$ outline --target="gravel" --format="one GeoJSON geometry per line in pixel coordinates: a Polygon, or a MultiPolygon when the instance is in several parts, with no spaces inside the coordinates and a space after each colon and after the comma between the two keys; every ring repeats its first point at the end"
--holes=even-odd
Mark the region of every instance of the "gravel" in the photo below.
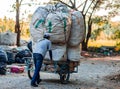
{"type": "MultiPolygon", "coordinates": [[[[106,80],[105,77],[109,75],[112,75],[116,73],[120,73],[120,61],[118,60],[110,60],[108,61],[109,58],[105,59],[107,60],[102,60],[102,58],[98,60],[92,60],[88,58],[89,59],[82,59],[80,65],[79,67],[78,65],[78,73],[73,73],[70,75],[70,79],[68,84],[61,84],[60,81],[59,76],[58,74],[50,73],[41,72],[41,77],[43,80],[39,85],[37,88],[34,88],[30,86],[30,80],[27,75],[26,71],[23,73],[15,74],[17,73],[8,73],[5,75],[0,75],[0,89],[116,89],[120,89],[120,84],[118,83],[114,83],[106,80]]],[[[120,58],[119,56],[118,58],[120,58]]]]}

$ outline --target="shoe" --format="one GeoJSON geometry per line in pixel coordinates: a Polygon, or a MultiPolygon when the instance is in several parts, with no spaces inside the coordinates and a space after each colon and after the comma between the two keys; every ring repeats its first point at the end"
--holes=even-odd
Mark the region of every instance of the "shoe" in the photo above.
{"type": "Polygon", "coordinates": [[[38,85],[36,84],[31,84],[32,87],[38,87],[38,85]]]}
{"type": "Polygon", "coordinates": [[[37,82],[38,85],[42,80],[43,79],[39,79],[37,82]]]}

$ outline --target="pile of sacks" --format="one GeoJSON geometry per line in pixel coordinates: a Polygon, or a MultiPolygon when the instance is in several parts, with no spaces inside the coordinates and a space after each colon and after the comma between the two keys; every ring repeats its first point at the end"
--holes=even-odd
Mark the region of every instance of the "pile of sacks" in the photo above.
{"type": "Polygon", "coordinates": [[[13,33],[9,31],[2,33],[0,33],[0,45],[7,45],[12,46],[16,45],[16,42],[17,38],[16,40],[17,34],[15,33],[13,33]]]}
{"type": "MultiPolygon", "coordinates": [[[[40,40],[43,39],[43,36],[45,32],[49,32],[51,34],[51,38],[50,39],[52,42],[53,60],[56,61],[66,61],[67,59],[67,58],[72,61],[80,61],[80,44],[83,40],[85,35],[84,21],[81,12],[77,11],[72,11],[69,9],[68,9],[66,5],[59,3],[55,4],[57,5],[47,5],[43,7],[38,7],[34,13],[33,14],[30,25],[30,32],[33,43],[33,50],[34,48],[34,44],[40,40]]],[[[45,57],[46,60],[50,58],[49,57],[48,52],[47,55],[45,57]]]]}

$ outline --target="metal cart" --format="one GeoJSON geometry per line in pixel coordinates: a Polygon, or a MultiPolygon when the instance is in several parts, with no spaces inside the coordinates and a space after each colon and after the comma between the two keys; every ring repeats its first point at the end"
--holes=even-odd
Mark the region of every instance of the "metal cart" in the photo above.
{"type": "MultiPolygon", "coordinates": [[[[50,73],[55,73],[60,75],[60,82],[63,84],[67,84],[69,80],[71,72],[72,73],[77,73],[78,72],[78,68],[79,62],[77,61],[72,61],[66,60],[68,61],[58,61],[60,62],[56,61],[53,61],[52,63],[49,61],[43,61],[44,68],[40,70],[43,72],[50,73]],[[46,67],[49,66],[48,68],[46,67]]],[[[34,64],[32,60],[32,58],[28,57],[25,58],[26,62],[28,76],[31,80],[34,72],[34,64]]]]}

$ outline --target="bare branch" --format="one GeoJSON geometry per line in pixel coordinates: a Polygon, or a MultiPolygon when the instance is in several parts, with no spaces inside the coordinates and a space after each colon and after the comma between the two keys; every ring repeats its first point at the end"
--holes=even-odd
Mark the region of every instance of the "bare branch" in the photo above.
{"type": "Polygon", "coordinates": [[[74,3],[71,1],[73,0],[69,0],[73,7],[74,3]]]}
{"type": "MultiPolygon", "coordinates": [[[[58,1],[64,4],[70,8],[73,9],[77,10],[78,9],[74,7],[74,5],[71,6],[67,4],[61,0],[56,0],[54,1],[58,1]]],[[[70,0],[70,1],[71,1],[72,0],[70,0]]],[[[72,3],[73,3],[73,2],[72,1],[72,3]]]]}
{"type": "Polygon", "coordinates": [[[23,0],[22,0],[18,3],[21,5],[21,4],[23,0]]]}
{"type": "Polygon", "coordinates": [[[74,9],[76,6],[76,1],[74,0],[74,9]]]}
{"type": "Polygon", "coordinates": [[[58,1],[68,6],[68,4],[67,4],[61,0],[55,0],[53,1],[58,1]]]}
{"type": "Polygon", "coordinates": [[[86,15],[91,6],[94,1],[95,0],[92,0],[92,1],[86,11],[85,14],[86,15]]]}
{"type": "Polygon", "coordinates": [[[87,1],[89,0],[85,0],[85,3],[83,7],[82,13],[83,13],[87,4],[87,1]]]}
{"type": "Polygon", "coordinates": [[[77,7],[77,9],[82,6],[85,2],[85,1],[77,7]]]}
{"type": "Polygon", "coordinates": [[[96,2],[90,15],[88,23],[91,23],[91,18],[93,14],[94,10],[95,12],[96,7],[99,2],[99,0],[96,1],[96,2]]]}

